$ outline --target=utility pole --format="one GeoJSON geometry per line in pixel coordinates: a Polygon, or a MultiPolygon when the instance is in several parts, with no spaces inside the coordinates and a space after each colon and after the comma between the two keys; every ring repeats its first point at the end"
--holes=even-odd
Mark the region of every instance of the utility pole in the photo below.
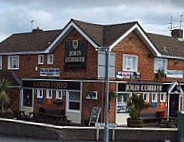
{"type": "Polygon", "coordinates": [[[107,48],[105,49],[106,57],[106,62],[105,77],[105,100],[104,115],[104,119],[105,123],[104,130],[104,142],[109,142],[109,134],[108,121],[108,117],[109,101],[109,48],[107,48]]]}

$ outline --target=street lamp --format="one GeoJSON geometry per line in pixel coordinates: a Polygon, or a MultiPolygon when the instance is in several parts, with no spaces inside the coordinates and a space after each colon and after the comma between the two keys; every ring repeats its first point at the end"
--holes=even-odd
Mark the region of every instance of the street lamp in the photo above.
{"type": "Polygon", "coordinates": [[[104,115],[104,120],[105,124],[104,129],[104,142],[109,142],[109,135],[108,120],[108,111],[109,107],[108,109],[109,105],[109,49],[108,47],[106,48],[105,49],[106,58],[105,63],[106,63],[105,66],[106,64],[105,69],[105,100],[104,115]]]}

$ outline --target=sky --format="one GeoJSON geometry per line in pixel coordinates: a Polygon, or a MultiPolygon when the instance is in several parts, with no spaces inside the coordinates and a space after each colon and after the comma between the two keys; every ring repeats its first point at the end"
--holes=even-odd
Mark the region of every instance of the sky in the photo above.
{"type": "Polygon", "coordinates": [[[0,42],[9,36],[14,33],[31,32],[32,29],[38,27],[44,30],[62,29],[70,20],[71,18],[94,23],[101,24],[114,24],[134,21],[138,21],[145,31],[154,33],[170,35],[170,31],[169,30],[170,26],[171,16],[173,17],[173,28],[179,27],[180,23],[180,19],[183,20],[182,29],[184,24],[184,16],[180,18],[180,15],[184,15],[184,4],[184,0],[0,0],[0,42]],[[34,21],[32,25],[31,23],[32,19],[34,21]]]}

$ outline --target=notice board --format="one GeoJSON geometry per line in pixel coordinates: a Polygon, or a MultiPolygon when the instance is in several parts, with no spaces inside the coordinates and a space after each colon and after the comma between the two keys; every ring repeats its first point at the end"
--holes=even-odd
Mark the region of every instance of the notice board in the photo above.
{"type": "Polygon", "coordinates": [[[100,115],[101,109],[100,107],[93,107],[91,111],[90,120],[89,121],[89,125],[92,124],[93,124],[97,123],[100,115]]]}

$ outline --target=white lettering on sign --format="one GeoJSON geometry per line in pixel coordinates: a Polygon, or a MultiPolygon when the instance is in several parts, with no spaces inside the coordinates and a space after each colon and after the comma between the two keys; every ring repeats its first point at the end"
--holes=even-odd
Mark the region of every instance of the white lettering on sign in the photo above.
{"type": "Polygon", "coordinates": [[[127,84],[126,87],[126,91],[136,91],[151,92],[155,92],[153,91],[158,92],[162,92],[162,85],[137,85],[127,84]]]}
{"type": "MultiPolygon", "coordinates": [[[[118,126],[116,123],[109,123],[106,125],[110,128],[114,128],[118,126]]],[[[95,123],[95,126],[98,127],[105,127],[105,123],[95,123]]]]}
{"type": "Polygon", "coordinates": [[[66,63],[75,62],[85,62],[85,57],[66,57],[65,60],[66,63]]]}

